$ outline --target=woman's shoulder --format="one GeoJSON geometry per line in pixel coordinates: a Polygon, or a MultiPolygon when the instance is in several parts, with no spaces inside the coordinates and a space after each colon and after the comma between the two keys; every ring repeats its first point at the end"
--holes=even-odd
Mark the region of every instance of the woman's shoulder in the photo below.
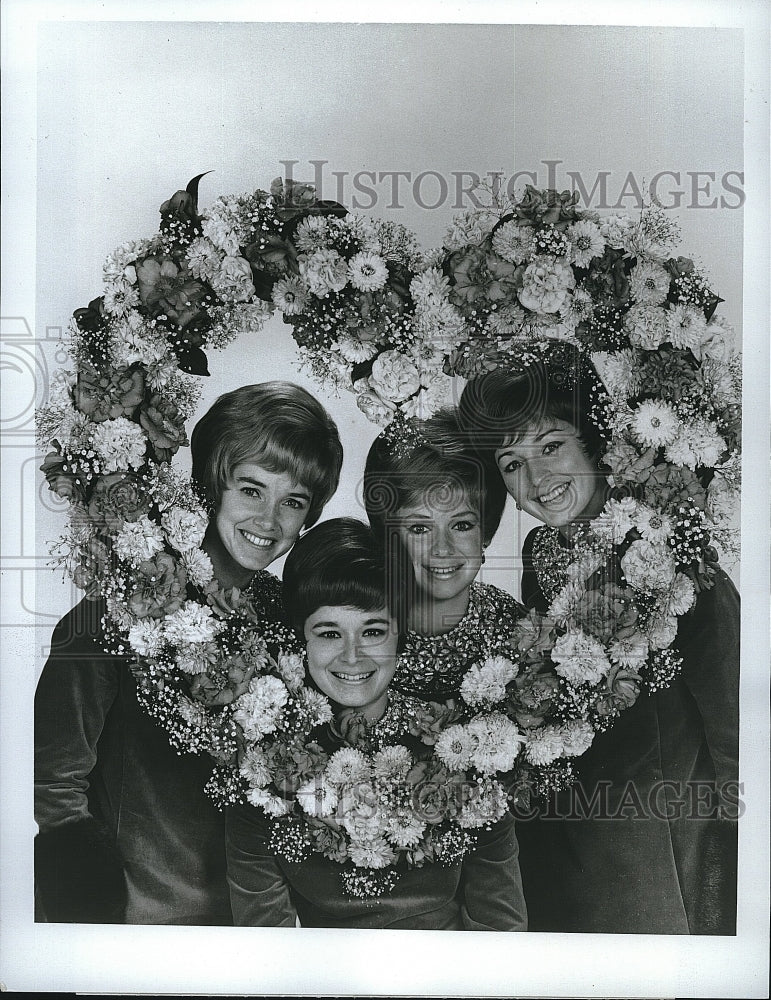
{"type": "Polygon", "coordinates": [[[492,584],[474,583],[472,587],[472,598],[481,619],[495,623],[502,618],[521,617],[527,615],[527,609],[515,598],[508,592],[492,584]]]}
{"type": "Polygon", "coordinates": [[[52,651],[58,647],[99,643],[104,636],[103,619],[106,609],[106,605],[103,599],[84,598],[66,613],[58,622],[54,629],[52,637],[52,651]]]}
{"type": "Polygon", "coordinates": [[[281,580],[273,574],[266,570],[258,570],[249,585],[249,594],[256,611],[270,621],[280,622],[284,620],[284,616],[281,580]]]}

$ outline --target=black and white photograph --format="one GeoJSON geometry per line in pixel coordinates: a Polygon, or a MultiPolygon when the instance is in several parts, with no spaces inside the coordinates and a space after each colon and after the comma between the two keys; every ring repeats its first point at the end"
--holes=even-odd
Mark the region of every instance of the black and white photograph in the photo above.
{"type": "Polygon", "coordinates": [[[768,995],[769,833],[769,10],[762,2],[690,4],[436,3],[253,9],[245,3],[12,3],[4,4],[2,401],[0,988],[8,991],[343,996],[763,997],[768,995]]]}

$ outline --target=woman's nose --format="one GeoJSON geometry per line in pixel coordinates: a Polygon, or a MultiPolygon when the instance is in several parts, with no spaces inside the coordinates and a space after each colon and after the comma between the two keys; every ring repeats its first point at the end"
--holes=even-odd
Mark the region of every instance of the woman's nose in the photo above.
{"type": "Polygon", "coordinates": [[[453,551],[453,540],[449,529],[443,528],[434,532],[432,548],[432,554],[439,556],[444,555],[450,555],[453,551]]]}
{"type": "Polygon", "coordinates": [[[255,518],[260,525],[264,528],[274,528],[279,518],[280,509],[278,503],[274,503],[270,501],[265,501],[260,507],[255,514],[255,518]]]}
{"type": "Polygon", "coordinates": [[[340,659],[347,664],[354,664],[358,661],[359,653],[355,638],[351,637],[345,639],[340,659]]]}

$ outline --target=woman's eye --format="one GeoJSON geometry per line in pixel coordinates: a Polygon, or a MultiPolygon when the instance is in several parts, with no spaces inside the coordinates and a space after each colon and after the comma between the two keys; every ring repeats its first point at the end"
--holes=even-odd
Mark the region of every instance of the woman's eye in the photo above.
{"type": "Polygon", "coordinates": [[[513,460],[506,464],[503,470],[504,474],[509,474],[517,472],[520,468],[522,464],[519,460],[513,460]]]}
{"type": "Polygon", "coordinates": [[[362,636],[366,638],[368,637],[381,638],[386,635],[386,630],[381,627],[371,627],[363,631],[362,636]]]}
{"type": "Polygon", "coordinates": [[[543,455],[550,455],[556,452],[561,446],[563,442],[559,441],[554,441],[546,444],[543,448],[543,455]]]}
{"type": "Polygon", "coordinates": [[[335,630],[327,630],[327,631],[316,633],[317,637],[331,640],[340,638],[340,633],[335,630]]]}
{"type": "Polygon", "coordinates": [[[475,522],[467,521],[458,521],[454,526],[455,530],[465,532],[474,530],[477,526],[475,522]]]}
{"type": "Polygon", "coordinates": [[[285,504],[290,507],[297,510],[305,510],[305,502],[300,500],[296,498],[287,498],[285,504]]]}
{"type": "Polygon", "coordinates": [[[246,486],[241,489],[243,493],[250,497],[259,498],[262,496],[259,490],[253,487],[246,486]]]}
{"type": "Polygon", "coordinates": [[[419,524],[412,524],[407,527],[407,531],[411,534],[416,535],[422,535],[428,532],[429,529],[427,525],[419,524]]]}

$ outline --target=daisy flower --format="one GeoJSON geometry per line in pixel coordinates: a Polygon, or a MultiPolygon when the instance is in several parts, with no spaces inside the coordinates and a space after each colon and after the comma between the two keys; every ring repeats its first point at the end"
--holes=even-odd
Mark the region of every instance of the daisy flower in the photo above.
{"type": "Polygon", "coordinates": [[[584,268],[589,266],[592,260],[603,254],[605,243],[599,227],[593,222],[589,220],[582,220],[569,226],[567,232],[571,242],[571,253],[572,261],[576,266],[584,268]]]}
{"type": "Polygon", "coordinates": [[[348,274],[352,285],[362,291],[374,291],[383,287],[388,279],[388,272],[385,261],[377,254],[369,252],[361,252],[354,255],[348,263],[348,274]]]}

